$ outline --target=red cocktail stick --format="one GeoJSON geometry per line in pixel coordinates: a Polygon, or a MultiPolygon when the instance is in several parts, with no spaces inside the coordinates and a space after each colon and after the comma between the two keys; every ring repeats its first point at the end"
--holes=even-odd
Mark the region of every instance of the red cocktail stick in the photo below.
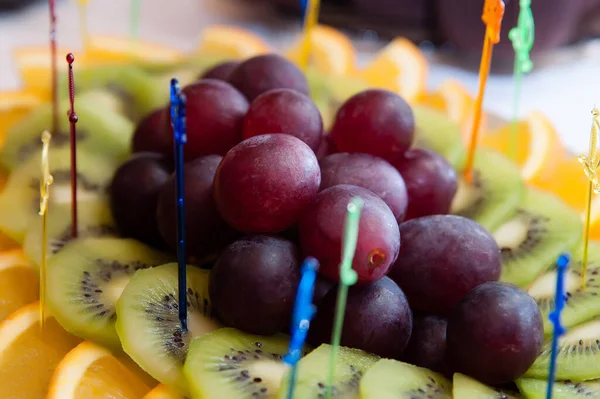
{"type": "Polygon", "coordinates": [[[71,230],[73,238],[77,238],[78,234],[77,209],[77,171],[76,148],[76,124],[78,120],[74,107],[74,84],[73,69],[74,55],[70,53],[65,56],[69,67],[68,71],[70,108],[68,112],[68,118],[70,125],[70,145],[71,167],[71,202],[72,200],[71,211],[72,223],[71,230]]]}

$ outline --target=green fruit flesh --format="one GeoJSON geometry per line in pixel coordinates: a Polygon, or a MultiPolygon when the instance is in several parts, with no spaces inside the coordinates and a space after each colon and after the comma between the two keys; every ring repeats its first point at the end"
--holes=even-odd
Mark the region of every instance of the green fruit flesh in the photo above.
{"type": "Polygon", "coordinates": [[[565,204],[557,197],[551,194],[531,189],[527,189],[523,201],[512,217],[492,233],[502,252],[503,266],[502,270],[501,281],[507,282],[523,287],[527,287],[554,262],[561,253],[573,250],[578,244],[581,238],[583,229],[579,214],[565,204]]]}
{"type": "Polygon", "coordinates": [[[249,398],[273,398],[279,387],[288,367],[281,361],[283,356],[287,353],[289,344],[289,337],[281,334],[267,337],[247,334],[233,328],[223,328],[192,340],[184,368],[184,372],[194,398],[244,399],[249,398]]]}
{"type": "Polygon", "coordinates": [[[367,371],[360,384],[360,399],[386,399],[407,398],[424,399],[428,398],[443,399],[452,399],[452,383],[441,375],[427,369],[394,360],[386,359],[382,359],[367,371]]]}
{"type": "MultiPolygon", "coordinates": [[[[75,109],[79,119],[76,125],[77,131],[77,151],[87,151],[110,160],[115,163],[119,163],[125,159],[129,152],[130,142],[133,131],[133,124],[124,117],[114,111],[105,95],[101,96],[97,91],[88,95],[84,94],[78,95],[75,109]]],[[[8,130],[4,147],[0,156],[0,162],[11,172],[33,157],[39,162],[38,154],[42,147],[41,134],[44,130],[52,131],[52,108],[50,104],[43,104],[35,109],[24,118],[8,130]]],[[[61,101],[59,112],[59,134],[54,133],[50,144],[51,154],[60,148],[69,148],[70,144],[69,135],[69,124],[66,114],[69,107],[67,101],[61,101]]]]}
{"type": "Polygon", "coordinates": [[[525,187],[519,169],[507,158],[501,154],[490,150],[479,149],[476,155],[473,171],[473,183],[467,183],[460,172],[458,182],[458,189],[451,207],[451,213],[472,219],[479,223],[489,231],[493,231],[514,215],[515,210],[522,203],[525,187]]]}
{"type": "MultiPolygon", "coordinates": [[[[569,382],[557,382],[553,384],[552,399],[600,399],[600,381],[591,381],[575,383],[569,382]]],[[[526,399],[546,399],[547,387],[548,384],[546,380],[533,379],[529,378],[523,378],[516,381],[517,386],[526,399]]]]}
{"type": "Polygon", "coordinates": [[[117,304],[117,317],[116,328],[124,351],[150,375],[160,382],[184,394],[189,392],[183,373],[183,367],[192,338],[203,335],[218,328],[218,324],[210,319],[210,303],[208,295],[208,272],[191,266],[187,266],[188,332],[183,332],[178,316],[178,270],[176,262],[139,271],[134,274],[125,288],[117,304]]]}
{"type": "Polygon", "coordinates": [[[518,399],[522,397],[515,393],[511,393],[500,391],[481,383],[474,379],[465,375],[456,372],[453,377],[453,385],[452,389],[453,393],[453,398],[468,399],[518,399]]]}
{"type": "Polygon", "coordinates": [[[119,340],[115,330],[116,304],[123,290],[136,270],[150,267],[170,261],[171,256],[158,252],[135,240],[103,237],[74,240],[66,245],[62,250],[50,259],[47,266],[47,293],[48,305],[52,313],[64,328],[76,335],[115,348],[119,347],[119,340]]]}

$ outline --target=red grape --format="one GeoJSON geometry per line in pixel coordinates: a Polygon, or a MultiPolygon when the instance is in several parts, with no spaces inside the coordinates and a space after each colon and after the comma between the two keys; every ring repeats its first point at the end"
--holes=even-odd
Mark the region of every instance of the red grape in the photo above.
{"type": "Polygon", "coordinates": [[[385,160],[368,154],[352,153],[338,153],[326,157],[320,161],[322,178],[321,179],[321,190],[340,184],[349,184],[365,188],[377,195],[389,206],[398,221],[403,221],[408,201],[407,191],[403,178],[395,168],[385,160]]]}
{"type": "Polygon", "coordinates": [[[172,163],[160,154],[152,153],[137,153],[119,167],[115,173],[110,188],[110,204],[113,217],[122,235],[135,238],[153,246],[165,246],[157,228],[156,208],[160,191],[165,182],[169,179],[172,169],[172,163]]]}
{"type": "Polygon", "coordinates": [[[443,157],[436,153],[425,149],[411,149],[405,153],[401,161],[395,165],[404,179],[408,193],[408,208],[406,214],[406,220],[428,215],[449,213],[451,204],[457,189],[457,177],[453,168],[443,157]]]}
{"type": "Polygon", "coordinates": [[[385,275],[397,257],[400,246],[400,233],[394,215],[387,205],[376,195],[370,191],[360,187],[349,185],[337,185],[324,190],[318,194],[316,198],[303,214],[299,224],[300,241],[303,252],[308,256],[312,256],[319,260],[320,264],[319,273],[334,282],[339,281],[339,266],[341,259],[341,251],[348,205],[352,198],[359,197],[364,203],[360,218],[357,246],[352,266],[358,275],[358,283],[364,284],[374,282],[385,275]]]}
{"type": "Polygon", "coordinates": [[[170,127],[170,116],[167,108],[162,107],[149,114],[140,121],[133,135],[132,142],[132,152],[153,152],[158,153],[170,158],[173,158],[173,136],[170,127]]]}
{"type": "Polygon", "coordinates": [[[228,61],[216,65],[203,73],[198,79],[214,79],[218,80],[227,81],[231,73],[241,62],[235,61],[228,61]]]}
{"type": "MultiPolygon", "coordinates": [[[[359,349],[387,358],[400,358],[409,340],[413,326],[412,313],[405,295],[399,287],[390,278],[384,277],[371,285],[354,286],[349,289],[341,339],[341,345],[359,349]]],[[[309,332],[309,341],[316,346],[322,343],[330,343],[337,300],[337,290],[333,289],[323,298],[309,332]]]]}
{"type": "Polygon", "coordinates": [[[212,154],[223,155],[242,140],[243,119],[248,109],[249,105],[244,96],[228,83],[218,80],[206,79],[194,83],[184,88],[183,93],[187,96],[186,123],[187,142],[184,148],[186,162],[203,155],[208,155],[212,154]]]}
{"type": "Polygon", "coordinates": [[[314,153],[304,142],[292,136],[283,134],[269,134],[249,138],[236,146],[226,154],[217,171],[214,186],[214,193],[218,208],[221,214],[230,225],[240,231],[248,233],[276,233],[292,227],[298,220],[302,212],[317,194],[321,176],[318,162],[314,153]]]}
{"type": "MultiPolygon", "coordinates": [[[[217,155],[210,155],[197,158],[184,165],[183,175],[184,179],[185,220],[186,224],[186,248],[188,256],[202,258],[212,255],[233,241],[237,234],[226,224],[217,211],[212,192],[214,176],[222,157],[217,155]]],[[[155,212],[158,220],[158,227],[162,236],[172,249],[177,249],[175,181],[174,173],[162,188],[155,212]]]]}
{"type": "Polygon", "coordinates": [[[456,371],[469,375],[487,384],[498,384],[507,383],[516,379],[526,372],[533,363],[541,351],[544,337],[542,315],[534,299],[523,290],[513,285],[499,282],[488,282],[474,288],[456,305],[449,315],[447,330],[447,359],[456,371]]]}
{"type": "Polygon", "coordinates": [[[252,102],[244,121],[243,137],[247,138],[268,133],[285,133],[296,137],[306,143],[313,151],[317,150],[321,142],[323,130],[323,124],[320,112],[316,106],[308,96],[291,89],[274,89],[260,95],[252,102]]]}
{"type": "Polygon", "coordinates": [[[229,82],[246,96],[250,102],[261,94],[270,90],[282,88],[286,88],[295,90],[307,95],[309,94],[309,87],[306,78],[302,72],[297,66],[280,55],[274,54],[269,54],[252,57],[241,64],[229,75],[229,82]]]}
{"type": "Polygon", "coordinates": [[[370,89],[357,94],[346,101],[338,111],[331,133],[332,138],[338,150],[342,152],[360,152],[378,156],[394,164],[409,148],[412,144],[415,131],[415,123],[412,109],[401,97],[390,91],[375,89],[370,89]]]}
{"type": "Polygon", "coordinates": [[[338,152],[333,143],[329,134],[325,134],[322,138],[321,142],[318,148],[315,152],[318,160],[321,160],[327,156],[338,152]]]}
{"type": "Polygon", "coordinates": [[[397,260],[388,274],[404,291],[408,297],[412,307],[422,311],[434,313],[444,313],[450,310],[465,294],[478,285],[490,281],[499,280],[501,269],[501,255],[499,247],[490,233],[477,223],[464,217],[448,215],[434,215],[410,220],[400,224],[400,233],[402,237],[402,246],[397,260]]]}
{"type": "Polygon", "coordinates": [[[246,237],[234,242],[223,251],[210,273],[209,284],[209,293],[213,308],[218,318],[227,325],[250,333],[268,335],[279,332],[289,325],[299,280],[299,251],[293,243],[278,237],[257,235],[246,237]]]}
{"type": "Polygon", "coordinates": [[[413,328],[410,340],[407,346],[402,360],[415,365],[433,370],[437,372],[444,373],[448,372],[445,362],[446,336],[447,320],[441,316],[431,315],[416,315],[415,313],[414,318],[413,328]]]}

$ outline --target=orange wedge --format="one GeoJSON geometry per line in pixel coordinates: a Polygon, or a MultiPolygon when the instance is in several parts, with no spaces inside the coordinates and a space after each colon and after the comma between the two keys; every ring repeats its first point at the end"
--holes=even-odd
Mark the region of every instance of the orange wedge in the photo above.
{"type": "Polygon", "coordinates": [[[510,156],[515,156],[514,160],[521,168],[523,178],[528,181],[539,177],[543,174],[547,174],[554,166],[559,159],[564,158],[566,152],[557,133],[547,118],[539,112],[531,112],[526,119],[517,123],[517,137],[515,154],[511,154],[513,124],[509,123],[498,129],[482,136],[480,144],[485,147],[492,148],[510,156]]]}
{"type": "Polygon", "coordinates": [[[0,398],[37,399],[45,397],[55,367],[65,355],[80,342],[78,338],[68,333],[50,316],[46,317],[43,332],[40,327],[40,319],[39,302],[34,302],[13,313],[0,324],[0,398]]]}
{"type": "Polygon", "coordinates": [[[97,37],[90,37],[87,46],[85,53],[86,60],[90,63],[100,64],[107,63],[119,63],[134,60],[146,62],[154,64],[166,64],[175,62],[183,58],[183,54],[179,51],[163,45],[135,40],[131,40],[125,37],[110,37],[101,36],[97,37]]]}
{"type": "MultiPolygon", "coordinates": [[[[311,62],[315,69],[324,74],[344,76],[353,72],[356,64],[356,52],[352,41],[344,34],[338,30],[328,26],[322,25],[316,25],[311,33],[311,62]]],[[[300,58],[300,54],[302,46],[302,42],[300,39],[296,44],[292,46],[286,54],[287,58],[297,63],[300,58]]]]}
{"type": "Polygon", "coordinates": [[[212,25],[203,30],[198,48],[198,52],[228,57],[236,59],[238,58],[242,59],[268,53],[273,51],[271,47],[259,36],[247,30],[223,25],[212,25]]]}
{"type": "Polygon", "coordinates": [[[23,253],[21,249],[15,249],[0,253],[0,322],[8,316],[23,306],[36,301],[39,297],[39,282],[37,273],[23,253]]]}
{"type": "Polygon", "coordinates": [[[46,399],[78,399],[82,398],[89,399],[117,398],[122,399],[138,399],[151,390],[113,356],[108,350],[89,341],[85,341],[68,353],[58,365],[52,378],[46,399]]]}
{"type": "Polygon", "coordinates": [[[166,386],[161,384],[156,386],[153,390],[143,397],[143,399],[186,399],[178,393],[173,391],[166,386]]]}
{"type": "Polygon", "coordinates": [[[377,54],[370,64],[358,72],[359,76],[372,86],[389,90],[396,92],[405,98],[409,102],[413,103],[425,92],[427,83],[428,65],[426,58],[417,46],[405,38],[396,38],[377,54]]]}
{"type": "MultiPolygon", "coordinates": [[[[590,217],[590,239],[596,240],[600,240],[600,196],[593,194],[592,201],[590,217]]],[[[581,215],[582,221],[586,222],[585,221],[585,210],[581,215]]]]}
{"type": "Polygon", "coordinates": [[[0,147],[2,146],[6,133],[10,127],[20,120],[31,111],[31,109],[39,105],[43,102],[42,98],[34,92],[22,91],[12,91],[8,92],[0,92],[0,147]]]}

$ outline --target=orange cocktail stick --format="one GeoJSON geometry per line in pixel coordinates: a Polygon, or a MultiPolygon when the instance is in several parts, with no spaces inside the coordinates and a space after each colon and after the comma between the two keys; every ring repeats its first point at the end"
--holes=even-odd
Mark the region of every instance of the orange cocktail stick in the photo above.
{"type": "Polygon", "coordinates": [[[464,174],[466,180],[471,182],[471,176],[477,144],[481,121],[483,101],[486,86],[489,73],[493,50],[493,46],[500,41],[501,24],[504,15],[505,5],[502,0],[485,0],[482,19],[486,27],[483,49],[480,66],[479,77],[479,89],[475,105],[474,117],[467,159],[464,174]]]}

